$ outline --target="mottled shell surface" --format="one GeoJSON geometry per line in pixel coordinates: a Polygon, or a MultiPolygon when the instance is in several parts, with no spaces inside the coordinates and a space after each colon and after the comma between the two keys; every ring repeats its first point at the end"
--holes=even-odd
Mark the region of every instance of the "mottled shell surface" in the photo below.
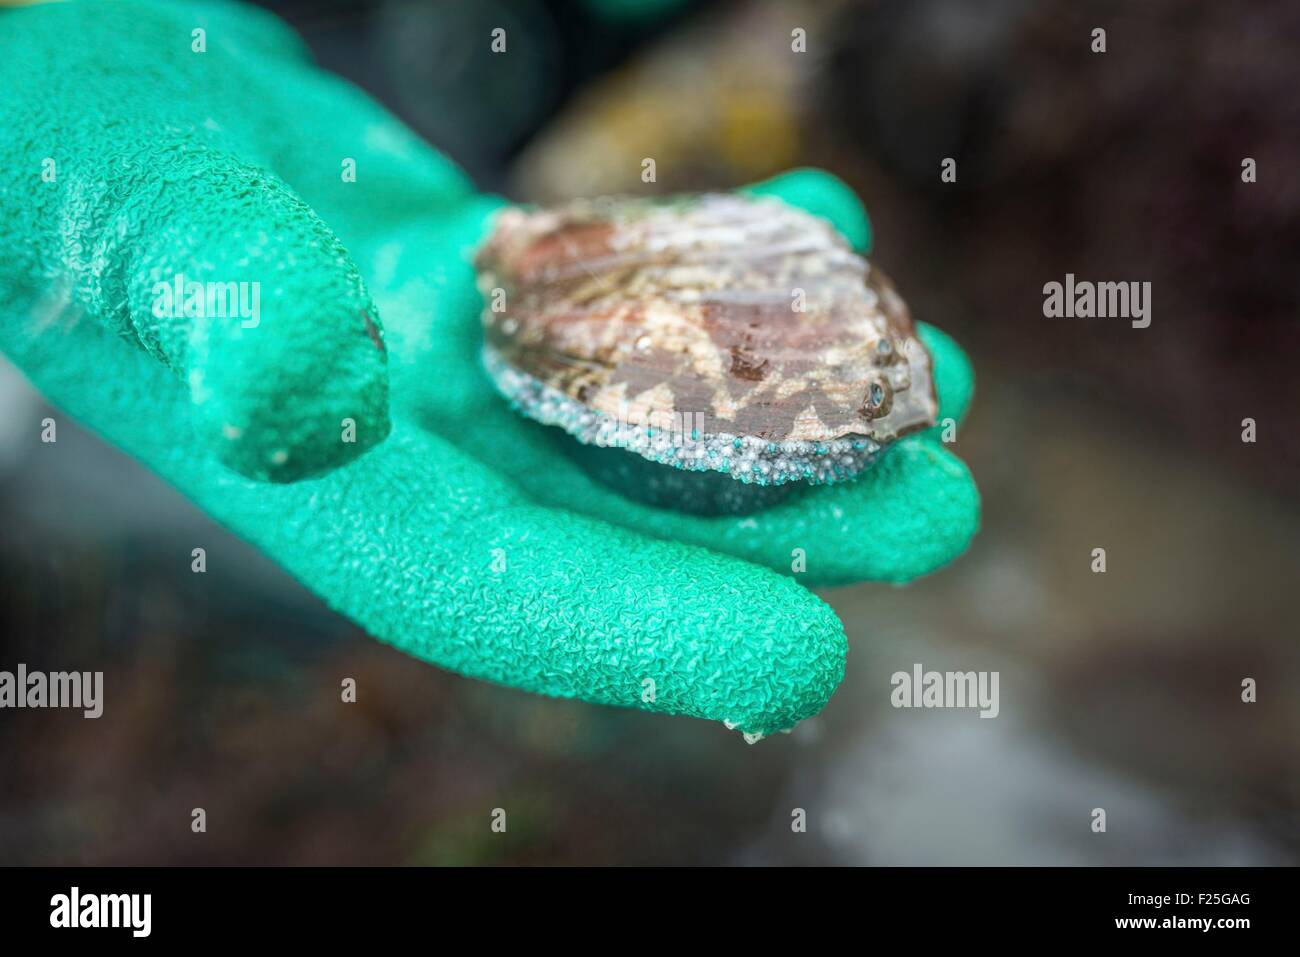
{"type": "MultiPolygon", "coordinates": [[[[514,209],[503,212],[478,256],[487,361],[503,391],[517,393],[520,376],[621,427],[687,428],[693,436],[720,436],[783,453],[794,451],[799,469],[781,467],[781,479],[843,477],[810,472],[798,450],[832,446],[861,453],[841,471],[851,475],[887,442],[934,423],[937,412],[929,355],[916,336],[907,308],[883,273],[853,251],[828,222],[775,199],[712,194],[667,201],[604,199],[535,211],[514,209]]],[[[558,420],[534,403],[524,411],[599,444],[595,431],[558,420]]],[[[715,461],[673,462],[682,467],[720,468],[715,461]]]]}

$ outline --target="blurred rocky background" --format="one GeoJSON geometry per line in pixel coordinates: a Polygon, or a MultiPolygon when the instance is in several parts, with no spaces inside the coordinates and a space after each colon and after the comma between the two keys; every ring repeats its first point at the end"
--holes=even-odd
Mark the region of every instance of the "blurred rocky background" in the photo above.
{"type": "Polygon", "coordinates": [[[875,253],[919,316],[952,332],[970,351],[979,376],[976,405],[956,444],[984,492],[984,531],[954,566],[906,588],[870,585],[826,591],[851,637],[847,679],[822,716],[753,747],[717,725],[539,698],[454,677],[371,641],[133,462],[63,422],[57,447],[38,442],[42,403],[7,365],[0,372],[0,667],[104,669],[113,707],[97,723],[57,710],[0,713],[0,863],[1034,863],[1300,863],[1300,400],[1297,256],[1300,252],[1300,12],[1294,4],[1072,3],[1057,0],[689,3],[685,0],[342,2],[267,2],[304,34],[323,64],[369,89],[488,188],[521,200],[734,186],[804,163],[834,170],[865,197],[876,233],[875,253]],[[925,668],[1001,671],[1001,716],[890,708],[890,674],[925,668]],[[1070,272],[1081,279],[1153,282],[1153,324],[1042,317],[1042,286],[1070,272]],[[508,28],[509,57],[465,39],[508,28]],[[208,574],[189,573],[194,545],[208,549],[208,574]],[[358,704],[339,702],[341,678],[358,679],[358,704]],[[190,833],[190,808],[207,809],[208,833],[190,833]],[[506,836],[488,830],[494,807],[510,813],[506,836]],[[1107,834],[1089,830],[1094,807],[1107,808],[1107,834]],[[1258,681],[1258,703],[1240,702],[1244,677],[1258,681]],[[641,183],[642,158],[656,158],[657,183],[641,183]],[[957,159],[957,183],[940,182],[943,158],[957,159]],[[1107,53],[1090,52],[1093,28],[1107,30],[1107,53]],[[1257,160],[1258,182],[1241,182],[1243,158],[1257,160]],[[791,833],[793,809],[807,811],[808,833],[791,833]],[[1257,420],[1258,442],[1240,441],[1245,417],[1257,420]],[[1096,547],[1107,549],[1107,573],[1090,571],[1096,547]],[[807,53],[791,52],[793,30],[806,31],[807,53]]]}

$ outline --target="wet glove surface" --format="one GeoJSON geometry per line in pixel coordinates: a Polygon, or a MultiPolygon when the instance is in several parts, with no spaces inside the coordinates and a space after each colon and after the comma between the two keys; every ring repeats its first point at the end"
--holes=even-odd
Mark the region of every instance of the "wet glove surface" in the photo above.
{"type": "MultiPolygon", "coordinates": [[[[838,618],[803,585],[906,580],[933,571],[963,551],[978,525],[979,497],[966,468],[931,434],[901,441],[864,476],[748,517],[699,518],[638,505],[598,485],[554,449],[543,427],[516,416],[495,393],[478,363],[480,307],[469,256],[501,201],[477,194],[465,176],[360,91],[312,66],[300,42],[275,18],[246,6],[120,0],[114,4],[65,3],[0,13],[0,218],[0,347],[51,401],[151,467],[234,532],[257,545],[341,613],[408,653],[461,673],[540,693],[727,721],[750,733],[780,730],[820,710],[842,678],[847,644],[838,618]],[[160,317],[157,289],[179,275],[194,282],[258,282],[259,319],[160,317]],[[791,576],[793,549],[803,549],[807,571],[791,576]]],[[[827,217],[860,247],[870,240],[865,214],[853,194],[827,174],[801,170],[758,187],[827,217]]],[[[935,358],[943,417],[961,418],[973,387],[969,363],[947,336],[922,326],[935,358]]]]}

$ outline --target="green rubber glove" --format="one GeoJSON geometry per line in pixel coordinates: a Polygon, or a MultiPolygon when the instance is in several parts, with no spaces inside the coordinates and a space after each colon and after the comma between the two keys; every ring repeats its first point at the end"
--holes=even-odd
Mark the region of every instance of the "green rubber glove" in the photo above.
{"type": "MultiPolygon", "coordinates": [[[[461,673],[540,693],[720,720],[755,734],[784,729],[821,709],[843,676],[847,642],[838,618],[804,586],[869,579],[903,581],[936,569],[963,551],[978,525],[978,495],[966,468],[930,436],[905,439],[864,477],[753,516],[704,519],[640,506],[598,486],[552,449],[544,429],[509,412],[478,365],[479,308],[469,254],[501,201],[478,195],[463,174],[357,89],[312,67],[297,37],[263,11],[236,5],[119,0],[49,4],[0,14],[0,347],[52,402],[155,470],[231,530],[258,546],[340,612],[409,654],[461,673]],[[174,318],[157,304],[178,273],[193,283],[259,283],[259,317],[174,318]],[[794,548],[806,552],[806,573],[790,573],[794,548]]],[[[862,245],[869,234],[856,197],[827,174],[803,171],[758,187],[825,215],[862,245]]],[[[972,392],[970,366],[952,341],[928,328],[945,416],[960,418],[972,392]]]]}

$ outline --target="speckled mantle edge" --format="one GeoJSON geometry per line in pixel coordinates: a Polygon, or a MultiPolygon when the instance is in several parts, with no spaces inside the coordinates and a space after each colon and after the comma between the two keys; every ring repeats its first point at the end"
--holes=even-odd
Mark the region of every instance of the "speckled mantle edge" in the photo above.
{"type": "Polygon", "coordinates": [[[687,434],[684,428],[655,428],[627,422],[593,409],[508,364],[490,345],[482,346],[483,364],[496,386],[518,412],[546,425],[558,426],[584,444],[625,449],[653,462],[689,471],[718,471],[746,484],[779,485],[801,480],[812,484],[831,484],[852,479],[865,470],[886,447],[864,436],[819,442],[799,441],[771,442],[755,437],[721,433],[707,434],[695,429],[687,434]]]}

